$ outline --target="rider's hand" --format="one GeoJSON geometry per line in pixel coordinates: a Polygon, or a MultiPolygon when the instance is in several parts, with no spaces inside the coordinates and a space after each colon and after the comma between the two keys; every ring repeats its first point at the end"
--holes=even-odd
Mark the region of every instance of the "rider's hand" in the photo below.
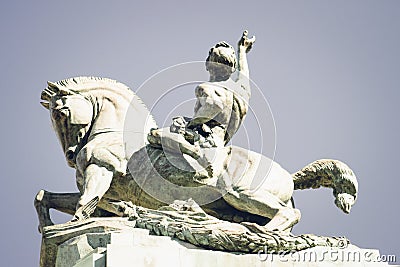
{"type": "Polygon", "coordinates": [[[241,38],[238,43],[238,46],[241,47],[245,48],[246,53],[247,53],[251,50],[253,43],[254,45],[255,40],[255,36],[249,39],[248,36],[248,32],[246,29],[243,33],[241,38]]]}

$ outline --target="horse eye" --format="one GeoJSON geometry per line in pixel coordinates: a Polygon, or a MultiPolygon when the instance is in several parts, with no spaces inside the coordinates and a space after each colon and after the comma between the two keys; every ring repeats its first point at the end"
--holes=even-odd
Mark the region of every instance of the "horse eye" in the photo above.
{"type": "Polygon", "coordinates": [[[52,110],[51,114],[53,118],[57,120],[61,119],[61,117],[65,117],[69,115],[69,109],[66,107],[61,107],[63,108],[58,108],[52,109],[52,110]]]}
{"type": "Polygon", "coordinates": [[[51,113],[51,117],[52,115],[53,119],[58,120],[61,118],[61,112],[59,110],[55,109],[53,109],[51,113]]]}

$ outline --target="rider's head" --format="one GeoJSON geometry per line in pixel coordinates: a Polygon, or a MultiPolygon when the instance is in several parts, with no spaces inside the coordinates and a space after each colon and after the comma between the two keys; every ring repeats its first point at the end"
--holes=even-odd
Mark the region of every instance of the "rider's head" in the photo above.
{"type": "Polygon", "coordinates": [[[209,54],[206,60],[206,68],[210,73],[210,75],[220,80],[225,80],[229,78],[231,74],[235,71],[236,65],[236,57],[234,48],[230,45],[225,42],[220,42],[210,49],[209,54]]]}

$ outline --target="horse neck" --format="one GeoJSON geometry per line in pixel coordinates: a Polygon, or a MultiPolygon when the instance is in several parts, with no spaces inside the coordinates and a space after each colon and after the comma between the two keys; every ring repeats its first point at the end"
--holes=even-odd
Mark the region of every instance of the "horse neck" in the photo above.
{"type": "Polygon", "coordinates": [[[124,99],[120,97],[105,97],[101,98],[97,98],[94,108],[94,120],[92,126],[92,133],[105,132],[121,132],[123,131],[125,115],[129,106],[129,102],[124,99]]]}
{"type": "Polygon", "coordinates": [[[147,108],[137,96],[128,97],[114,96],[107,95],[106,97],[97,97],[94,106],[95,107],[94,118],[91,131],[91,140],[95,137],[102,139],[107,138],[112,134],[126,146],[126,150],[127,156],[140,149],[146,144],[147,136],[151,128],[157,128],[154,118],[150,114],[147,108]]]}

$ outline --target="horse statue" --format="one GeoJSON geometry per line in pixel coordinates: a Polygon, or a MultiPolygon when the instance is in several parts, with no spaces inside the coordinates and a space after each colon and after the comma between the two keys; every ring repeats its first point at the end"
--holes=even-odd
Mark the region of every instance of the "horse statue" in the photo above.
{"type": "Polygon", "coordinates": [[[147,143],[147,134],[158,125],[140,98],[125,85],[114,80],[94,77],[76,77],[48,84],[41,94],[42,104],[49,111],[53,127],[61,144],[68,165],[76,170],[76,180],[79,193],[56,193],[40,190],[34,201],[39,219],[39,230],[52,224],[48,209],[54,209],[73,215],[72,221],[81,221],[93,216],[97,217],[110,216],[124,216],[123,209],[117,207],[122,202],[157,210],[177,200],[192,199],[208,214],[230,222],[243,223],[251,229],[259,229],[266,226],[268,230],[288,231],[300,218],[300,213],[293,206],[292,198],[293,190],[324,187],[332,188],[336,205],[347,214],[357,198],[357,181],[355,175],[347,165],[337,160],[318,160],[291,175],[277,163],[261,154],[235,146],[230,147],[229,160],[223,176],[231,182],[230,190],[222,190],[219,185],[220,177],[209,177],[206,172],[194,167],[188,158],[178,154],[170,153],[147,143]],[[133,112],[135,120],[125,123],[127,112],[133,112]],[[259,182],[254,184],[255,177],[259,182]]]}

